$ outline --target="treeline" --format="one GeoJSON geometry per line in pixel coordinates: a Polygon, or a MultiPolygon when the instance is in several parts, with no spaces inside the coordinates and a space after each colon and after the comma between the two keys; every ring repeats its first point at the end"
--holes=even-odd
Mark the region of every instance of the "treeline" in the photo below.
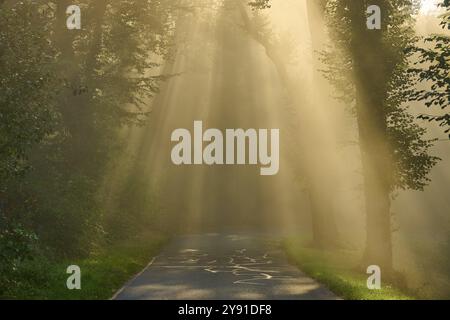
{"type": "MultiPolygon", "coordinates": [[[[436,140],[428,138],[422,122],[414,117],[408,107],[411,102],[418,101],[424,103],[424,114],[419,118],[439,122],[445,133],[449,132],[447,108],[449,104],[449,57],[450,41],[444,30],[449,28],[449,0],[442,1],[439,6],[448,12],[441,16],[443,33],[422,40],[415,33],[415,17],[420,9],[420,2],[411,0],[388,1],[384,0],[367,1],[341,0],[307,0],[307,6],[313,51],[321,56],[315,66],[335,88],[339,98],[355,118],[358,129],[358,144],[361,155],[364,185],[366,234],[365,251],[360,266],[379,265],[387,278],[394,277],[392,240],[393,224],[391,208],[392,199],[399,190],[422,190],[429,184],[429,173],[439,159],[433,155],[431,150],[436,140]],[[381,10],[381,29],[372,30],[367,27],[368,7],[376,4],[381,10]],[[425,115],[428,106],[434,115],[425,115]],[[323,43],[324,30],[329,41],[323,43]]],[[[314,145],[315,158],[322,164],[306,159],[303,164],[306,188],[310,196],[313,227],[313,244],[317,247],[327,249],[340,247],[342,235],[337,227],[336,215],[331,205],[334,191],[332,165],[323,155],[330,150],[321,150],[320,133],[313,134],[306,132],[307,142],[300,141],[298,147],[309,150],[310,143],[314,145]]],[[[269,57],[274,63],[292,104],[310,105],[315,103],[297,99],[293,93],[299,87],[292,83],[287,67],[279,57],[280,53],[272,43],[270,32],[251,24],[252,19],[247,18],[247,24],[250,36],[266,48],[269,57]]],[[[255,10],[270,10],[271,1],[253,1],[255,10]]],[[[259,17],[256,13],[253,22],[259,17]]],[[[302,118],[309,116],[304,112],[302,118]]]]}
{"type": "MultiPolygon", "coordinates": [[[[449,37],[444,35],[435,36],[424,40],[433,44],[424,50],[423,40],[416,36],[414,18],[418,13],[420,2],[406,0],[386,1],[361,1],[337,0],[327,1],[323,8],[325,22],[333,44],[323,54],[326,77],[341,95],[341,99],[350,107],[357,121],[364,183],[366,235],[365,249],[363,265],[377,265],[381,267],[385,276],[394,276],[392,239],[393,225],[391,202],[397,192],[403,190],[416,190],[423,191],[430,181],[429,172],[440,159],[432,154],[431,149],[437,139],[427,138],[426,130],[420,120],[416,120],[409,108],[412,101],[424,101],[426,106],[432,108],[435,114],[449,106],[449,80],[448,51],[450,47],[449,37]],[[365,27],[368,15],[366,11],[370,5],[377,5],[381,10],[381,30],[371,30],[365,27]],[[421,82],[426,84],[425,89],[418,89],[421,82]]],[[[448,134],[448,124],[444,123],[448,115],[434,117],[448,134]]],[[[449,25],[448,15],[443,15],[442,27],[447,29],[449,25]]],[[[449,9],[449,1],[443,1],[440,6],[449,9]]]]}
{"type": "MultiPolygon", "coordinates": [[[[57,258],[86,256],[103,241],[135,234],[152,223],[123,213],[118,210],[105,214],[102,196],[99,192],[108,166],[123,150],[123,142],[118,136],[123,127],[143,124],[149,115],[148,102],[158,90],[163,77],[158,71],[159,64],[170,55],[174,21],[174,1],[166,0],[133,1],[85,0],[77,2],[81,9],[81,30],[68,30],[66,10],[73,2],[68,0],[50,1],[0,1],[0,293],[15,281],[14,273],[25,260],[38,255],[57,258]]],[[[133,202],[135,195],[127,193],[122,201],[133,202]]]]}
{"type": "MultiPolygon", "coordinates": [[[[171,56],[177,15],[195,10],[195,3],[175,0],[78,0],[82,13],[81,30],[67,30],[66,11],[73,1],[2,0],[0,4],[0,293],[18,279],[13,274],[29,257],[73,257],[89,255],[103,241],[126,237],[153,226],[155,220],[141,214],[146,188],[138,169],[128,180],[120,199],[115,199],[119,206],[105,213],[104,198],[100,192],[107,169],[123,152],[124,143],[119,134],[124,127],[144,124],[149,116],[148,102],[158,91],[161,84],[169,75],[161,75],[159,65],[171,56]]],[[[438,160],[430,151],[434,141],[426,138],[426,131],[406,108],[409,101],[422,101],[424,105],[423,119],[437,122],[448,132],[450,118],[445,109],[450,104],[449,53],[449,36],[435,35],[423,41],[415,36],[413,14],[418,11],[417,0],[307,0],[308,11],[317,23],[310,27],[313,47],[319,34],[327,30],[330,42],[326,50],[318,45],[312,49],[322,52],[322,68],[331,84],[335,86],[357,121],[363,169],[367,233],[364,265],[377,264],[388,274],[393,271],[392,244],[391,198],[395,191],[405,189],[422,190],[428,183],[429,172],[438,160]],[[382,10],[382,30],[366,29],[366,10],[369,5],[378,5],[382,10]],[[434,115],[426,115],[426,105],[433,110],[434,115]],[[426,89],[416,90],[419,83],[426,84],[426,89]]],[[[331,202],[333,191],[333,168],[326,158],[330,150],[320,150],[320,134],[304,132],[309,145],[298,144],[299,149],[313,150],[310,159],[302,160],[313,218],[314,245],[321,248],[340,246],[340,236],[331,202]]],[[[296,93],[301,85],[291,82],[286,62],[257,10],[270,10],[271,0],[230,0],[242,19],[242,28],[255,41],[262,45],[275,66],[290,103],[305,106],[312,102],[299,99],[296,93]]],[[[450,28],[449,15],[442,15],[442,28],[450,28]]],[[[450,9],[450,0],[444,0],[441,5],[450,9]]],[[[312,124],[294,127],[305,131],[312,124]]]]}

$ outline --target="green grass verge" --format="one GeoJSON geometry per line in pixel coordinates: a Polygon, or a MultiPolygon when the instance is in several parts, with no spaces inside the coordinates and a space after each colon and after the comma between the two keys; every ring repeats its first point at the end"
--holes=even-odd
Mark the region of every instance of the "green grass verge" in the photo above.
{"type": "Polygon", "coordinates": [[[71,299],[82,300],[108,299],[133,276],[145,267],[167,241],[167,237],[160,235],[148,235],[104,248],[98,253],[86,259],[51,262],[43,258],[34,259],[17,270],[17,278],[20,279],[15,285],[4,293],[2,298],[11,299],[36,299],[67,300],[71,299]],[[65,271],[69,265],[78,265],[81,270],[81,290],[67,290],[66,281],[69,275],[65,271]]]}
{"type": "Polygon", "coordinates": [[[323,251],[306,247],[304,241],[297,239],[288,239],[283,242],[283,247],[290,261],[305,273],[325,285],[333,292],[340,297],[347,300],[408,300],[415,299],[415,297],[406,293],[390,284],[384,283],[382,277],[382,288],[379,290],[369,290],[366,283],[368,275],[357,271],[355,267],[359,264],[360,255],[356,252],[343,250],[331,251],[323,251]]]}

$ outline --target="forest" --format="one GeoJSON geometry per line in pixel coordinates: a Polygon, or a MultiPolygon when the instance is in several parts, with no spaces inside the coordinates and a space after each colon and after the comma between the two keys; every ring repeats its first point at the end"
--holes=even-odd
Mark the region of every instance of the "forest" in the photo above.
{"type": "Polygon", "coordinates": [[[268,234],[275,236],[293,264],[347,299],[378,299],[386,296],[364,290],[367,266],[378,265],[391,298],[450,299],[450,31],[450,0],[57,0],[0,0],[0,299],[107,299],[174,237],[189,234],[268,234]],[[85,291],[69,292],[65,287],[66,267],[78,263],[88,272],[85,291]],[[79,9],[79,25],[69,28],[73,4],[79,9]],[[344,259],[349,265],[345,275],[338,276],[344,259]],[[196,137],[195,123],[203,122],[203,131],[196,137]],[[248,157],[239,151],[248,139],[248,157]],[[107,285],[101,274],[113,275],[107,285]],[[236,146],[230,142],[238,135],[242,138],[236,146]],[[235,136],[228,137],[228,129],[234,128],[235,136]],[[374,5],[380,12],[367,10],[374,5]],[[377,22],[369,29],[369,20],[377,22]]]}

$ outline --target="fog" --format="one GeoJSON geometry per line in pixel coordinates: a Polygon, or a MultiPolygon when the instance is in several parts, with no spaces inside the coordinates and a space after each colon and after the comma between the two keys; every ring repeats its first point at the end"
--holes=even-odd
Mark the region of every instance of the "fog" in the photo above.
{"type": "MultiPolygon", "coordinates": [[[[329,39],[326,32],[313,43],[311,38],[312,26],[305,1],[287,0],[273,2],[271,9],[260,12],[247,11],[248,16],[257,15],[256,21],[267,39],[278,47],[277,53],[284,63],[286,74],[281,74],[279,65],[267,46],[252,35],[252,31],[245,24],[242,13],[233,1],[223,3],[217,0],[188,12],[179,11],[175,29],[176,49],[170,60],[165,62],[158,71],[170,76],[154,99],[147,103],[152,116],[145,127],[124,130],[123,134],[128,142],[128,152],[122,160],[123,166],[108,175],[108,192],[122,188],[119,177],[137,171],[158,198],[164,227],[179,233],[228,232],[269,232],[286,235],[311,236],[312,228],[308,175],[327,185],[328,197],[319,201],[335,214],[341,242],[348,249],[362,251],[365,243],[365,223],[363,181],[356,119],[350,107],[334,98],[336,93],[321,72],[320,51],[325,49],[329,39]],[[192,130],[195,120],[203,121],[204,128],[280,129],[280,172],[274,176],[260,176],[258,166],[203,165],[175,166],[170,157],[173,144],[170,139],[172,131],[181,128],[192,130]]],[[[450,199],[447,188],[450,177],[450,147],[443,130],[433,123],[416,120],[428,128],[428,137],[443,139],[436,142],[431,152],[442,159],[432,170],[429,184],[424,191],[397,191],[392,202],[394,266],[406,274],[408,283],[414,287],[440,286],[441,291],[448,290],[448,261],[450,226],[450,199]],[[430,269],[435,271],[431,277],[430,269]]],[[[417,34],[426,35],[440,31],[435,7],[425,1],[417,19],[417,34]]],[[[424,114],[425,107],[419,103],[411,103],[410,112],[415,115],[424,114]]]]}

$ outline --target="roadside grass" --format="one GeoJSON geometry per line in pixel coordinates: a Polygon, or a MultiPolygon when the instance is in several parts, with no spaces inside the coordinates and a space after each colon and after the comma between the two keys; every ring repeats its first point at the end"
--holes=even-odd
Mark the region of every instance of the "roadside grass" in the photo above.
{"type": "Polygon", "coordinates": [[[5,292],[1,298],[14,299],[57,300],[91,300],[108,299],[132,277],[145,267],[153,257],[157,255],[163,245],[167,242],[168,238],[159,234],[152,234],[134,238],[134,239],[107,247],[85,259],[52,262],[42,257],[38,257],[24,264],[16,273],[17,279],[21,279],[14,286],[5,292]],[[67,278],[71,275],[66,273],[66,268],[71,265],[78,265],[81,270],[81,290],[69,290],[66,286],[67,278]]]}
{"type": "Polygon", "coordinates": [[[391,284],[383,282],[383,275],[382,278],[382,288],[379,290],[369,290],[366,283],[369,275],[355,270],[361,256],[356,252],[347,250],[327,251],[323,251],[307,247],[304,240],[294,238],[290,238],[283,241],[282,245],[290,261],[306,274],[328,287],[333,293],[346,300],[411,300],[416,299],[416,297],[397,287],[391,284]]]}

